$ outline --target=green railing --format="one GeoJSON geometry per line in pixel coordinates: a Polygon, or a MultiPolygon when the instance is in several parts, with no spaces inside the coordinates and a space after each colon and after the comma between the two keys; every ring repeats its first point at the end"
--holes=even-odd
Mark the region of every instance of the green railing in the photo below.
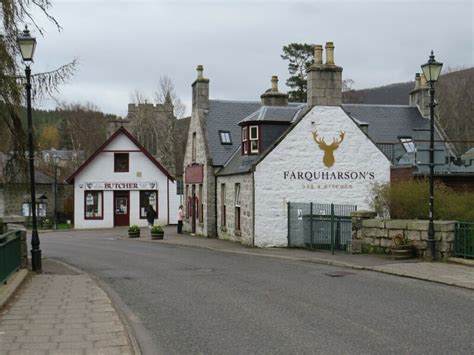
{"type": "Polygon", "coordinates": [[[467,222],[461,223],[456,223],[455,231],[454,248],[454,256],[466,258],[474,258],[474,222],[467,222]]]}
{"type": "Polygon", "coordinates": [[[21,230],[15,230],[2,235],[0,235],[0,283],[5,283],[8,277],[14,272],[20,269],[21,261],[21,230]]]}

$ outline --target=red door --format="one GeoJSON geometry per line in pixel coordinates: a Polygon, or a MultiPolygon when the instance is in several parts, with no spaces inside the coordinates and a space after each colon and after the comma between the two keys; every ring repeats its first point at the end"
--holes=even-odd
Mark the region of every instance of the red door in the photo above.
{"type": "Polygon", "coordinates": [[[130,211],[129,204],[129,191],[114,191],[114,226],[129,226],[129,209],[130,211]]]}

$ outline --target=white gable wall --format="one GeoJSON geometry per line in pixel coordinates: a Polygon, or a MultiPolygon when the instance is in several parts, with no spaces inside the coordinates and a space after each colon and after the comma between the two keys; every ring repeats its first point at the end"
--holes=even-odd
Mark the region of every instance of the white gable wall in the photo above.
{"type": "MultiPolygon", "coordinates": [[[[129,172],[114,172],[114,152],[101,152],[74,178],[74,204],[75,228],[111,228],[114,226],[113,205],[113,191],[107,190],[103,192],[104,204],[104,218],[99,220],[88,220],[84,219],[84,191],[87,190],[86,182],[125,182],[157,181],[158,199],[158,216],[155,222],[163,225],[168,224],[168,177],[155,165],[150,160],[127,136],[121,134],[106,146],[103,150],[129,151],[129,172]]],[[[132,190],[130,193],[129,209],[130,217],[130,224],[136,224],[140,226],[147,226],[147,219],[140,219],[139,212],[139,190],[132,190]]],[[[176,187],[174,182],[169,180],[169,190],[170,198],[180,198],[176,194],[176,187]]],[[[170,222],[172,217],[170,212],[170,222]]]]}
{"type": "Polygon", "coordinates": [[[255,168],[255,245],[262,247],[287,245],[287,202],[304,202],[346,204],[357,205],[357,209],[365,209],[369,207],[370,190],[374,183],[387,183],[390,179],[390,163],[384,155],[340,107],[315,106],[293,129],[255,168]],[[335,164],[329,168],[324,165],[323,160],[324,153],[315,142],[312,133],[315,129],[328,145],[335,138],[339,138],[340,130],[345,132],[345,138],[334,152],[335,164]]]}

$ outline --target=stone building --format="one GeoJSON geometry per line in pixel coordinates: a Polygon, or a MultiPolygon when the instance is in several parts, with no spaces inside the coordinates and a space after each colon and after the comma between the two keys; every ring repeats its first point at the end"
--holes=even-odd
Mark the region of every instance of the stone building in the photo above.
{"type": "Polygon", "coordinates": [[[159,161],[160,161],[173,176],[182,177],[182,171],[184,151],[186,143],[187,131],[189,124],[189,118],[177,119],[174,114],[174,108],[171,102],[166,102],[163,104],[154,104],[145,102],[136,104],[132,103],[128,104],[128,113],[125,119],[108,120],[107,131],[107,139],[122,126],[132,133],[143,146],[149,152],[159,161]]]}
{"type": "MultiPolygon", "coordinates": [[[[429,136],[429,122],[422,107],[426,88],[420,84],[408,105],[374,105],[342,104],[342,68],[334,64],[334,43],[328,42],[325,47],[326,57],[323,64],[323,46],[315,45],[315,60],[308,73],[308,101],[304,103],[288,103],[288,96],[278,91],[278,78],[272,77],[272,87],[261,95],[259,102],[209,100],[209,79],[203,77],[203,66],[198,66],[196,79],[193,84],[193,108],[184,163],[186,230],[206,236],[234,240],[251,246],[287,246],[287,202],[312,202],[356,205],[359,209],[368,208],[370,191],[375,183],[385,183],[391,180],[391,167],[407,163],[412,164],[419,158],[429,136]]],[[[436,148],[443,154],[449,154],[449,147],[440,142],[436,148]]],[[[442,141],[443,133],[437,128],[436,139],[442,141]]]]}

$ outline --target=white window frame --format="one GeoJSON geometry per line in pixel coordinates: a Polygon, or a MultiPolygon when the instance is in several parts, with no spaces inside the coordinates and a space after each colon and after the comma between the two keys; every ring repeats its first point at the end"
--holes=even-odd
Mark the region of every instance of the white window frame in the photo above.
{"type": "Polygon", "coordinates": [[[399,137],[399,139],[401,143],[406,151],[406,152],[411,153],[415,152],[416,149],[415,144],[412,138],[410,137],[399,137]]]}
{"type": "Polygon", "coordinates": [[[259,126],[249,126],[249,139],[250,143],[249,145],[250,153],[258,153],[259,151],[259,126]],[[252,129],[255,128],[256,130],[256,137],[252,137],[252,129]],[[252,142],[255,141],[256,143],[256,148],[253,148],[252,146],[252,142]]]}
{"type": "Polygon", "coordinates": [[[248,127],[243,127],[242,132],[242,136],[243,150],[243,154],[248,154],[248,127]]]}
{"type": "Polygon", "coordinates": [[[230,131],[219,131],[220,140],[221,144],[227,145],[231,145],[232,143],[232,141],[230,131]]]}

